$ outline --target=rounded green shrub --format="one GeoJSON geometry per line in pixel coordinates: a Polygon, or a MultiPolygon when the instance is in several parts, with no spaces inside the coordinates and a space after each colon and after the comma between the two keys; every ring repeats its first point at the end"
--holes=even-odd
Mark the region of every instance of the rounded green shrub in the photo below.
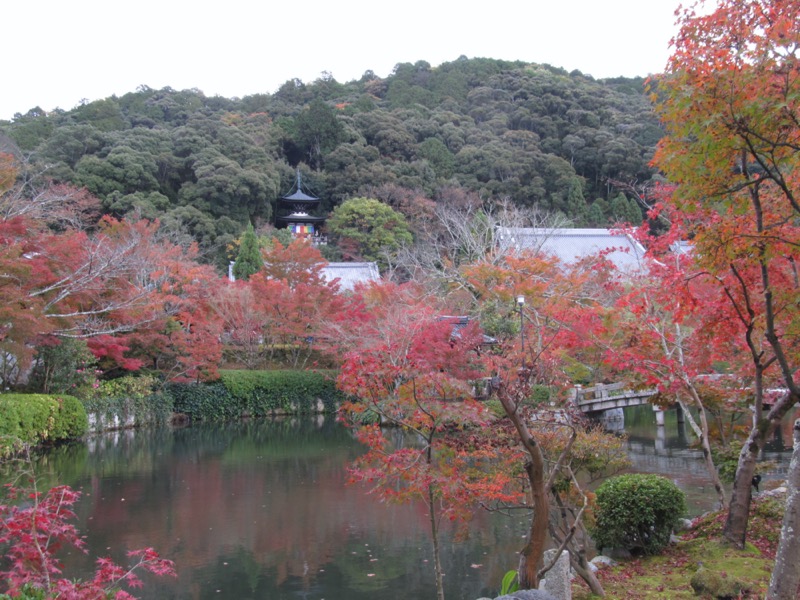
{"type": "Polygon", "coordinates": [[[659,553],[668,544],[672,531],[686,512],[685,494],[670,480],[657,475],[643,474],[628,474],[608,479],[596,490],[597,504],[595,525],[592,529],[592,536],[598,549],[609,548],[625,548],[633,553],[650,555],[659,553]]]}

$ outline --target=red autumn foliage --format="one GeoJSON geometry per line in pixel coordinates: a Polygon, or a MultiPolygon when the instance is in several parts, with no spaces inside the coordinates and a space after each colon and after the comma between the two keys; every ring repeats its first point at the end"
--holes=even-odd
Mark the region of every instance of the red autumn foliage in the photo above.
{"type": "Polygon", "coordinates": [[[108,598],[119,600],[133,600],[134,596],[120,587],[138,588],[143,585],[136,572],[146,571],[159,576],[175,576],[173,561],[161,558],[153,548],[145,548],[129,552],[127,556],[135,561],[128,567],[120,566],[109,558],[98,558],[96,572],[91,580],[75,581],[63,577],[63,564],[57,556],[58,552],[71,547],[86,552],[84,542],[77,529],[70,521],[76,518],[72,508],[81,495],[67,486],[56,486],[44,494],[37,491],[28,492],[7,486],[8,503],[0,504],[0,544],[7,545],[5,557],[8,567],[0,575],[8,588],[4,592],[13,597],[28,589],[41,590],[49,597],[71,600],[98,600],[108,598]]]}
{"type": "Polygon", "coordinates": [[[480,501],[517,500],[520,492],[511,491],[509,471],[497,467],[503,456],[502,449],[492,444],[467,445],[451,433],[477,431],[489,420],[485,408],[473,399],[473,381],[487,372],[478,349],[483,338],[475,322],[455,331],[452,320],[439,319],[436,308],[422,301],[415,286],[370,287],[366,294],[368,319],[360,325],[350,341],[355,346],[345,357],[338,381],[339,387],[354,399],[343,408],[356,426],[362,415],[373,413],[384,423],[393,426],[388,431],[377,424],[357,427],[356,432],[368,451],[354,463],[350,471],[350,481],[365,484],[384,501],[399,502],[423,501],[428,508],[434,552],[434,566],[439,597],[443,598],[438,533],[443,519],[463,524],[467,522],[480,501]],[[392,433],[397,428],[411,437],[400,445],[392,433]]]}

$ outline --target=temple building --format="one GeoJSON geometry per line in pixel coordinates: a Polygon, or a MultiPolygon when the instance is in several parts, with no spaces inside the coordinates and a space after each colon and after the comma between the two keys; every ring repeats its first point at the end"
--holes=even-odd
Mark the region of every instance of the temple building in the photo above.
{"type": "Polygon", "coordinates": [[[333,263],[328,263],[322,268],[321,273],[324,279],[328,282],[338,281],[340,291],[352,292],[358,284],[367,284],[380,281],[380,275],[378,267],[375,262],[337,262],[333,263]]]}
{"type": "Polygon", "coordinates": [[[322,217],[315,216],[311,213],[317,208],[320,202],[319,198],[307,194],[303,191],[301,175],[298,168],[295,185],[289,193],[278,200],[276,215],[276,229],[288,228],[294,236],[307,236],[317,239],[319,238],[319,230],[326,220],[322,217]]]}
{"type": "Polygon", "coordinates": [[[642,269],[645,248],[627,232],[609,229],[533,228],[499,227],[497,233],[497,244],[504,251],[517,251],[524,250],[552,255],[565,264],[571,264],[593,256],[602,256],[609,261],[621,272],[636,272],[642,269]]]}

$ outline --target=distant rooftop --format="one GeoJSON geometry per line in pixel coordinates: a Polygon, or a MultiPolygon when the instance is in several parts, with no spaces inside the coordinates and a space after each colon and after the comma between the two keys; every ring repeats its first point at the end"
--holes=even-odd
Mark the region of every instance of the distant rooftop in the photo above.
{"type": "Polygon", "coordinates": [[[305,193],[301,190],[298,190],[291,194],[283,196],[282,200],[294,201],[315,202],[315,203],[319,201],[319,198],[311,196],[305,193]]]}
{"type": "Polygon", "coordinates": [[[339,280],[340,289],[343,291],[352,291],[358,283],[367,283],[380,280],[380,274],[376,262],[341,262],[339,263],[328,263],[322,270],[322,276],[328,281],[339,280]]]}
{"type": "Polygon", "coordinates": [[[564,263],[569,264],[604,251],[609,252],[606,256],[619,270],[632,270],[640,268],[646,249],[629,235],[608,229],[522,228],[498,228],[498,243],[501,248],[520,250],[540,251],[554,256],[564,263]]]}
{"type": "Polygon", "coordinates": [[[300,201],[318,201],[320,198],[304,193],[302,185],[302,177],[299,168],[296,171],[296,181],[289,194],[282,196],[281,200],[300,201]]]}

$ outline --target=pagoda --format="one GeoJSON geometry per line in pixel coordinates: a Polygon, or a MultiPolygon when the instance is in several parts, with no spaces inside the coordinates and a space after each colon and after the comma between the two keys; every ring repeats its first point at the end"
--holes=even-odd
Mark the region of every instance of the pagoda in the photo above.
{"type": "Polygon", "coordinates": [[[280,229],[288,227],[294,236],[302,236],[319,237],[319,228],[326,220],[322,217],[314,216],[310,213],[318,207],[320,200],[316,197],[308,195],[303,191],[300,171],[297,169],[296,183],[288,195],[281,197],[278,201],[277,206],[276,227],[280,229]]]}

